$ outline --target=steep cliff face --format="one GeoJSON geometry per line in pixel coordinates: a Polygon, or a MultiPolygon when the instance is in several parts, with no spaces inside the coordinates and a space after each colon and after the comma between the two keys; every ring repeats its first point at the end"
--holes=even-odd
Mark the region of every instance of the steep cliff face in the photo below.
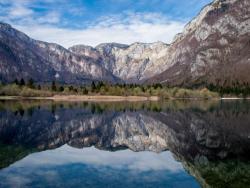
{"type": "Polygon", "coordinates": [[[92,58],[99,59],[100,64],[105,68],[110,71],[116,76],[127,82],[134,82],[136,83],[141,82],[151,77],[160,73],[167,68],[168,62],[161,58],[168,54],[168,45],[161,42],[157,42],[152,44],[140,43],[135,43],[131,45],[127,45],[112,43],[103,44],[99,45],[95,48],[92,48],[81,45],[71,47],[70,50],[75,53],[84,55],[92,58]]]}
{"type": "Polygon", "coordinates": [[[116,78],[108,71],[101,66],[93,59],[84,56],[73,54],[68,50],[58,45],[34,40],[22,33],[16,30],[9,25],[8,24],[0,23],[0,77],[1,81],[12,81],[16,78],[23,78],[27,79],[32,78],[36,81],[43,82],[47,82],[55,80],[67,83],[83,83],[92,80],[103,80],[115,82],[116,78]]]}
{"type": "Polygon", "coordinates": [[[231,85],[238,80],[241,84],[246,83],[250,83],[250,78],[249,74],[250,66],[250,0],[215,0],[214,2],[204,8],[197,17],[186,26],[183,33],[178,35],[174,41],[170,46],[168,50],[171,55],[167,54],[168,58],[163,58],[170,63],[168,63],[168,68],[162,73],[149,80],[149,83],[156,82],[166,83],[172,85],[184,85],[188,86],[197,84],[212,83],[222,85],[231,85]]]}

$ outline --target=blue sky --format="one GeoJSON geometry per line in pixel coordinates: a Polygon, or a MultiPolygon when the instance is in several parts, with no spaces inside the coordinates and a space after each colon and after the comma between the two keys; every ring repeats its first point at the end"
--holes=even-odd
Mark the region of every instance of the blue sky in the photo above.
{"type": "Polygon", "coordinates": [[[85,44],[94,46],[100,43],[107,42],[116,42],[129,44],[135,42],[150,42],[161,41],[170,43],[175,34],[181,32],[185,24],[198,14],[202,7],[211,2],[211,0],[121,0],[0,0],[0,20],[11,24],[15,27],[36,39],[58,43],[66,47],[76,44],[85,44]]]}

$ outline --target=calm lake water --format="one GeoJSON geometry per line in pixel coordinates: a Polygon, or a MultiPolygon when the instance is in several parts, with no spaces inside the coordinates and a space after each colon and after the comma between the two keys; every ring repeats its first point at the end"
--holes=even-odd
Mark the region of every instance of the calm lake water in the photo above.
{"type": "Polygon", "coordinates": [[[202,187],[223,187],[227,188],[250,187],[250,101],[190,101],[132,102],[98,103],[76,102],[28,101],[0,101],[0,187],[7,188],[30,187],[34,188],[39,187],[63,188],[74,187],[155,187],[191,188],[202,187]]]}

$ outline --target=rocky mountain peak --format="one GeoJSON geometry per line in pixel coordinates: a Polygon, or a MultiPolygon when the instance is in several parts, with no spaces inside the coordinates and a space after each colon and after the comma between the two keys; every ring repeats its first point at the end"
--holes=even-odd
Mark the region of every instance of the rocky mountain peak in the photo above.
{"type": "Polygon", "coordinates": [[[0,23],[0,38],[4,38],[6,36],[4,35],[9,35],[13,37],[20,39],[18,40],[23,40],[28,42],[32,42],[32,39],[30,38],[25,34],[19,31],[14,28],[9,24],[1,22],[0,23]]]}
{"type": "Polygon", "coordinates": [[[76,45],[69,48],[69,50],[75,54],[88,57],[91,58],[95,59],[93,60],[98,60],[100,57],[100,55],[98,51],[94,48],[90,46],[82,45],[76,45]]]}
{"type": "Polygon", "coordinates": [[[107,48],[118,48],[123,49],[128,47],[129,45],[117,43],[104,43],[100,44],[95,47],[96,49],[107,48]]]}
{"type": "Polygon", "coordinates": [[[19,79],[23,78],[27,80],[31,78],[38,82],[50,82],[54,80],[65,83],[72,83],[77,84],[89,82],[93,80],[104,80],[110,82],[115,82],[120,80],[113,75],[113,74],[104,68],[93,59],[73,53],[61,46],[57,44],[33,40],[23,33],[13,28],[7,24],[0,24],[0,73],[0,80],[4,82],[12,82],[15,78],[19,79]]]}
{"type": "Polygon", "coordinates": [[[173,43],[170,45],[169,50],[171,54],[166,55],[166,61],[168,61],[168,68],[162,73],[149,80],[149,82],[159,82],[174,85],[186,86],[214,84],[219,85],[231,85],[238,80],[242,83],[250,83],[250,78],[246,70],[250,70],[250,45],[249,41],[250,29],[250,1],[246,0],[215,0],[215,1],[203,8],[199,15],[190,22],[185,28],[183,33],[178,35],[173,43]]]}
{"type": "Polygon", "coordinates": [[[3,29],[12,28],[11,25],[6,23],[0,22],[0,28],[3,29]]]}

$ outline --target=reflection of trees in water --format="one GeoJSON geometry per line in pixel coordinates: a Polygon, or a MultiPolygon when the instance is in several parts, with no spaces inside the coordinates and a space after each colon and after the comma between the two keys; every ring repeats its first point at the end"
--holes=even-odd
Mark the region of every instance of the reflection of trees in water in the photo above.
{"type": "Polygon", "coordinates": [[[223,187],[230,188],[242,188],[249,187],[250,179],[250,162],[248,161],[243,161],[239,160],[235,159],[237,160],[231,160],[209,161],[199,161],[191,162],[183,160],[181,160],[184,167],[187,171],[197,179],[202,186],[202,187],[207,188],[211,187],[212,188],[225,188],[223,187]]]}
{"type": "Polygon", "coordinates": [[[175,154],[176,158],[182,161],[187,170],[192,174],[205,186],[219,187],[223,186],[230,187],[237,187],[249,184],[249,170],[250,146],[249,142],[250,129],[249,102],[245,101],[168,101],[161,102],[109,103],[90,103],[86,102],[60,103],[49,101],[35,101],[34,103],[30,101],[14,102],[11,101],[7,102],[0,102],[1,109],[0,138],[5,153],[10,145],[13,152],[1,160],[2,162],[1,166],[5,166],[22,157],[35,150],[44,150],[59,147],[66,143],[74,147],[87,147],[93,145],[98,148],[108,150],[114,150],[124,148],[129,148],[134,151],[142,151],[147,150],[159,152],[168,149],[175,154]],[[243,181],[237,185],[237,181],[241,177],[243,181]]]}
{"type": "Polygon", "coordinates": [[[191,109],[195,110],[195,109],[203,111],[212,110],[212,111],[217,108],[221,105],[219,101],[213,100],[212,101],[206,100],[202,101],[182,100],[171,100],[155,102],[151,101],[145,102],[91,102],[58,102],[46,100],[22,100],[16,101],[10,100],[12,101],[0,101],[0,110],[5,110],[7,109],[11,111],[17,111],[23,115],[23,110],[25,111],[30,108],[36,109],[40,109],[41,107],[45,109],[50,109],[53,114],[58,109],[67,108],[71,109],[78,108],[82,108],[91,110],[94,114],[96,110],[96,113],[101,113],[105,111],[136,111],[140,110],[160,112],[168,109],[172,110],[191,109]]]}

